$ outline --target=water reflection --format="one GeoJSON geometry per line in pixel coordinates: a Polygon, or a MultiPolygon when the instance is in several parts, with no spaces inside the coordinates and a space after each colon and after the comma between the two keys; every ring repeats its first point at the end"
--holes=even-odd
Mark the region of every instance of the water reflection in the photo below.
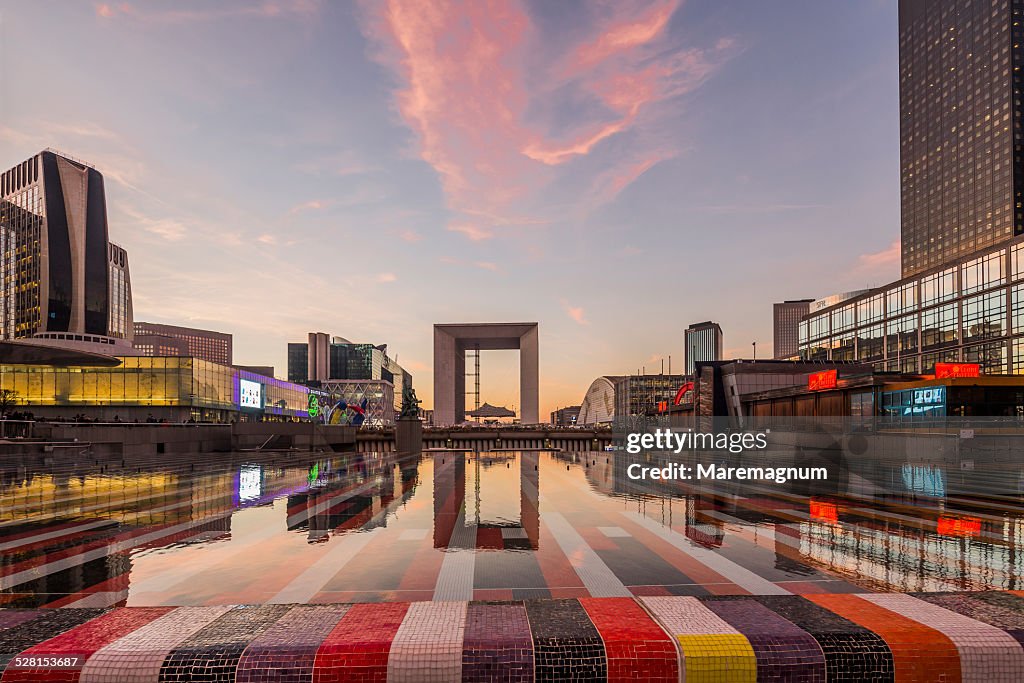
{"type": "MultiPolygon", "coordinates": [[[[355,453],[337,456],[224,454],[179,457],[159,461],[91,461],[65,465],[0,465],[0,603],[10,605],[209,604],[239,602],[435,599],[454,589],[466,598],[497,599],[631,593],[636,595],[881,590],[1019,589],[1024,565],[1019,549],[1024,530],[1019,490],[1024,477],[1020,466],[973,455],[969,466],[921,459],[852,459],[843,464],[843,476],[816,490],[806,483],[694,482],[630,480],[627,470],[638,459],[621,453],[483,453],[433,452],[406,457],[355,453]],[[455,552],[458,564],[444,559],[455,552]]],[[[643,464],[658,465],[658,457],[643,457],[643,464]]]]}

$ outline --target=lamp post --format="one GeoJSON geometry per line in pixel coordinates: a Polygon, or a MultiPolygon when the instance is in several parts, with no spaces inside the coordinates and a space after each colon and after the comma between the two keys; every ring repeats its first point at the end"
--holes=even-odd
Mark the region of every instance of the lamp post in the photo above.
{"type": "Polygon", "coordinates": [[[757,361],[756,360],[756,348],[757,342],[753,340],[752,344],[753,350],[753,360],[757,361]]]}

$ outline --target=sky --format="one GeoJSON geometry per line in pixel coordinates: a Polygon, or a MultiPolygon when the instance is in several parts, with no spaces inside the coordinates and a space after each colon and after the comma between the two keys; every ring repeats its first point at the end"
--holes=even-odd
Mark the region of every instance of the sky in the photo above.
{"type": "MultiPolygon", "coordinates": [[[[49,146],[93,164],[105,176],[111,240],[129,250],[135,319],[214,329],[234,334],[235,363],[271,365],[286,374],[286,344],[315,330],[382,345],[410,372],[425,407],[432,406],[432,324],[461,322],[539,322],[542,414],[580,401],[596,376],[683,366],[683,329],[710,318],[722,324],[727,358],[771,354],[773,301],[818,297],[896,280],[899,275],[898,60],[896,0],[828,2],[817,0],[492,1],[386,0],[349,3],[311,0],[78,2],[25,0],[0,3],[0,166],[8,168],[49,146]]],[[[495,351],[482,354],[482,401],[519,406],[516,353],[495,351]]]]}

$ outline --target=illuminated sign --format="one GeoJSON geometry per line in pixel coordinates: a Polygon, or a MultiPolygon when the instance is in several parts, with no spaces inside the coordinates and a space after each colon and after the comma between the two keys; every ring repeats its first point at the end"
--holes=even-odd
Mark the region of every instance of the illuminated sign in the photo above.
{"type": "Polygon", "coordinates": [[[314,418],[320,414],[319,400],[316,394],[310,393],[308,396],[308,405],[307,410],[309,417],[314,418]]]}
{"type": "Polygon", "coordinates": [[[935,376],[937,379],[942,378],[975,378],[980,376],[980,365],[971,363],[935,363],[935,376]]]}
{"type": "Polygon", "coordinates": [[[808,377],[808,389],[813,391],[829,389],[833,389],[837,387],[838,371],[835,369],[811,373],[808,377]]]}
{"type": "Polygon", "coordinates": [[[934,387],[914,390],[913,395],[913,404],[916,406],[939,406],[945,404],[945,386],[934,387]]]}
{"type": "Polygon", "coordinates": [[[951,536],[958,536],[963,537],[976,536],[981,533],[981,521],[979,518],[969,517],[958,518],[946,516],[940,516],[937,523],[937,530],[939,534],[951,536]]]}
{"type": "Polygon", "coordinates": [[[259,383],[244,379],[239,379],[239,406],[243,408],[263,409],[263,386],[259,383]]]}
{"type": "Polygon", "coordinates": [[[241,465],[239,474],[238,495],[240,501],[245,502],[260,498],[262,491],[262,468],[258,465],[247,465],[241,465]]]}
{"type": "Polygon", "coordinates": [[[659,413],[663,413],[668,411],[669,407],[668,405],[668,401],[659,401],[657,408],[659,413]]]}
{"type": "Polygon", "coordinates": [[[835,503],[811,499],[809,502],[809,515],[813,520],[834,523],[838,523],[838,509],[835,503]]]}

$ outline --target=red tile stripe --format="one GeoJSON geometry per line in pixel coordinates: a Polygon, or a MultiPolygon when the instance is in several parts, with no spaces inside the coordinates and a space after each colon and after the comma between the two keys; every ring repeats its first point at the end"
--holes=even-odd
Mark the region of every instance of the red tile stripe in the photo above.
{"type": "Polygon", "coordinates": [[[409,609],[409,603],[367,603],[353,605],[320,646],[316,653],[312,679],[314,683],[387,683],[389,653],[395,637],[409,609]]]}
{"type": "Polygon", "coordinates": [[[638,680],[673,683],[679,680],[679,653],[672,639],[632,598],[581,598],[580,601],[604,641],[607,658],[609,683],[633,683],[638,680]]]}
{"type": "Polygon", "coordinates": [[[879,635],[889,647],[893,656],[896,681],[944,681],[948,683],[961,683],[961,665],[959,653],[955,644],[943,633],[918,622],[876,605],[855,595],[827,594],[803,595],[803,597],[879,635]]]}
{"type": "Polygon", "coordinates": [[[82,667],[90,656],[107,645],[172,611],[174,607],[146,607],[142,608],[122,608],[109,612],[25,650],[9,663],[0,680],[4,683],[11,683],[44,681],[52,683],[76,683],[79,679],[82,667]],[[58,668],[18,668],[18,657],[54,657],[61,658],[76,657],[77,661],[74,667],[58,668]]]}

